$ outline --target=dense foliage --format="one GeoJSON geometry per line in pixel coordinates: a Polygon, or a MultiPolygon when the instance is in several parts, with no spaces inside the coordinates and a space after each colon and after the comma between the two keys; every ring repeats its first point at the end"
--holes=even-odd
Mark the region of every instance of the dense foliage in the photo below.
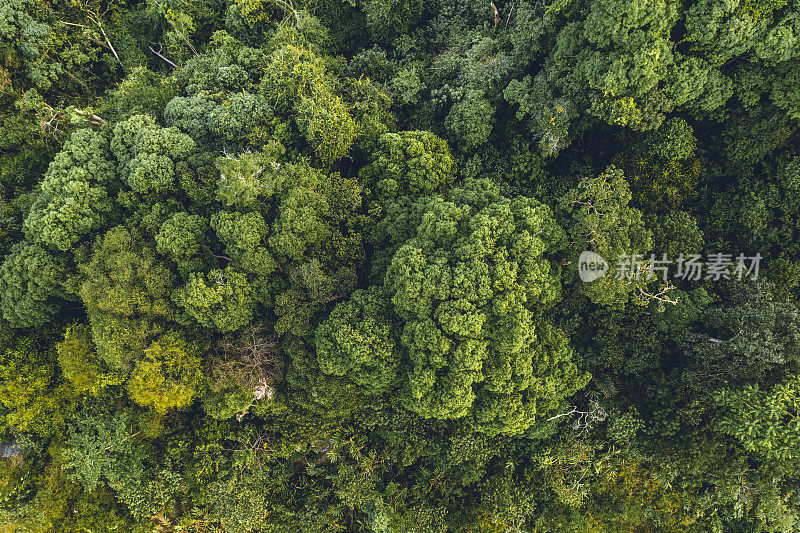
{"type": "Polygon", "coordinates": [[[5,0],[0,3],[0,442],[18,445],[19,453],[0,459],[0,530],[13,532],[380,533],[660,532],[789,533],[800,530],[800,6],[798,0],[525,0],[479,3],[456,0],[5,0]],[[589,283],[578,275],[586,256],[607,260],[607,274],[589,283]],[[739,256],[759,259],[760,270],[743,273],[739,256]]]}

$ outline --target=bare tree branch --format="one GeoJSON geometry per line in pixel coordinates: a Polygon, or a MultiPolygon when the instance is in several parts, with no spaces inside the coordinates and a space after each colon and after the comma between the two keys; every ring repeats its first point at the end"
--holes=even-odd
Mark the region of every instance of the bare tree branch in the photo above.
{"type": "MultiPolygon", "coordinates": [[[[210,360],[209,376],[212,387],[221,389],[234,384],[251,393],[254,401],[271,399],[275,392],[275,385],[282,378],[283,366],[278,338],[270,325],[266,324],[251,325],[234,339],[222,338],[217,343],[217,348],[210,360]]],[[[248,412],[246,410],[236,415],[239,420],[248,412]]]]}
{"type": "Polygon", "coordinates": [[[151,47],[153,46],[148,46],[151,52],[173,67],[173,68],[177,68],[177,65],[173,62],[160,53],[163,49],[163,45],[162,44],[158,52],[151,47]]]}
{"type": "Polygon", "coordinates": [[[85,111],[75,107],[75,112],[80,115],[87,119],[91,124],[98,126],[105,124],[105,120],[98,116],[94,114],[90,114],[85,111]]]}

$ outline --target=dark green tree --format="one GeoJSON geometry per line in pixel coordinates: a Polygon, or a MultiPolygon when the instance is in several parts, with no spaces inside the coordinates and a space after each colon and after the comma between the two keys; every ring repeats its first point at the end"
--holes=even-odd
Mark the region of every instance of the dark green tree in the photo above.
{"type": "Polygon", "coordinates": [[[0,299],[4,318],[16,327],[40,326],[50,321],[61,307],[63,300],[67,295],[63,284],[69,272],[66,262],[63,257],[54,254],[40,245],[22,241],[13,246],[0,267],[0,299]]]}

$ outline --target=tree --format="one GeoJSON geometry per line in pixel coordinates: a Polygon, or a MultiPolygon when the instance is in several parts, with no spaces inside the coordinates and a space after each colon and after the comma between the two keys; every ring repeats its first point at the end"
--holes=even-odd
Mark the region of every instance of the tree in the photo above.
{"type": "Polygon", "coordinates": [[[406,131],[408,132],[386,133],[379,137],[379,148],[372,156],[372,161],[360,171],[360,178],[375,188],[378,196],[384,202],[399,195],[423,196],[440,190],[446,186],[455,174],[455,166],[447,142],[427,131],[406,131]]]}
{"type": "Polygon", "coordinates": [[[798,80],[796,71],[797,57],[792,61],[786,61],[786,72],[783,76],[778,76],[773,85],[770,97],[775,106],[785,111],[787,116],[795,120],[800,119],[800,92],[799,94],[796,87],[798,80]]]}
{"type": "Polygon", "coordinates": [[[324,61],[311,51],[289,44],[277,48],[272,54],[269,66],[261,82],[260,89],[267,102],[273,106],[278,113],[285,115],[293,113],[301,132],[310,144],[323,164],[327,165],[346,155],[357,134],[356,124],[341,98],[333,91],[333,84],[326,73],[324,61]]]}
{"type": "Polygon", "coordinates": [[[473,150],[487,142],[492,130],[495,109],[487,99],[483,91],[475,89],[468,89],[461,100],[453,105],[445,120],[445,126],[456,142],[456,146],[466,151],[473,150]]]}
{"type": "Polygon", "coordinates": [[[89,394],[98,396],[102,388],[110,384],[117,384],[121,382],[108,372],[103,362],[96,353],[96,349],[92,340],[91,329],[86,325],[77,322],[65,330],[63,341],[56,345],[59,366],[63,375],[71,384],[78,394],[89,394]]]}
{"type": "Polygon", "coordinates": [[[628,152],[621,157],[617,164],[630,182],[631,190],[635,203],[647,211],[664,211],[670,208],[679,208],[685,206],[696,194],[701,171],[701,162],[697,159],[681,160],[665,160],[635,152],[628,152]]]}
{"type": "Polygon", "coordinates": [[[38,242],[55,249],[68,251],[88,234],[106,226],[112,211],[112,206],[106,187],[111,185],[115,177],[113,165],[110,161],[107,142],[103,136],[91,129],[82,129],[75,132],[50,164],[41,185],[41,189],[24,222],[24,231],[32,242],[38,242]]]}
{"type": "Polygon", "coordinates": [[[217,159],[217,166],[220,172],[217,191],[217,198],[228,206],[235,206],[239,208],[250,208],[259,198],[269,198],[281,188],[283,183],[284,173],[278,172],[282,165],[268,154],[261,153],[245,152],[237,156],[229,155],[217,159]]]}
{"type": "Polygon", "coordinates": [[[135,317],[99,312],[88,314],[92,333],[92,339],[101,358],[111,370],[125,375],[129,373],[136,361],[143,357],[143,351],[149,342],[164,330],[163,324],[148,317],[135,317]]]}
{"type": "Polygon", "coordinates": [[[312,335],[315,324],[314,317],[332,302],[346,295],[355,289],[357,279],[354,271],[344,266],[333,272],[328,272],[323,269],[320,261],[316,258],[306,262],[295,263],[287,270],[289,286],[275,297],[274,311],[278,318],[274,328],[279,335],[289,332],[295,335],[303,336],[312,335]]]}
{"type": "Polygon", "coordinates": [[[159,127],[150,115],[135,115],[115,125],[111,149],[118,162],[120,176],[135,192],[146,195],[151,193],[161,195],[175,188],[184,175],[191,172],[186,160],[197,149],[194,140],[174,127],[168,128],[159,127]]]}
{"type": "Polygon", "coordinates": [[[291,188],[282,199],[278,211],[278,215],[273,223],[272,232],[268,240],[270,246],[275,252],[278,257],[290,260],[299,260],[330,238],[331,230],[325,219],[329,211],[329,205],[326,197],[317,190],[310,187],[300,187],[291,188]]]}
{"type": "Polygon", "coordinates": [[[687,370],[689,382],[697,389],[706,389],[710,385],[758,383],[770,384],[779,381],[781,377],[794,371],[800,363],[800,313],[793,302],[776,302],[770,290],[770,285],[762,282],[731,284],[729,295],[720,304],[706,309],[699,324],[700,331],[691,332],[686,340],[694,361],[687,370]]]}
{"type": "Polygon", "coordinates": [[[686,120],[676,117],[667,120],[659,129],[647,133],[646,137],[647,141],[646,143],[659,158],[670,160],[682,160],[692,158],[695,154],[698,141],[690,124],[686,120]]]}
{"type": "Polygon", "coordinates": [[[617,265],[618,258],[632,258],[638,254],[642,257],[652,248],[652,233],[645,227],[640,210],[627,206],[631,199],[630,190],[621,170],[611,166],[597,177],[582,179],[576,188],[571,189],[559,199],[559,206],[569,215],[568,230],[573,245],[570,250],[571,262],[576,265],[578,255],[588,248],[604,257],[609,263],[611,273],[594,283],[585,283],[578,286],[577,292],[586,296],[595,303],[605,305],[619,304],[627,300],[628,294],[644,283],[645,275],[635,276],[631,259],[627,269],[625,264],[617,265]]]}
{"type": "Polygon", "coordinates": [[[135,528],[136,526],[116,499],[112,490],[98,487],[95,491],[87,492],[78,484],[71,482],[67,473],[61,467],[61,462],[56,459],[16,465],[7,460],[0,476],[0,484],[3,496],[7,502],[4,508],[4,523],[11,527],[36,527],[39,531],[52,533],[61,528],[73,530],[85,529],[110,530],[121,528],[135,528]]]}
{"type": "MultiPolygon", "coordinates": [[[[761,39],[765,38],[764,31],[772,21],[770,14],[781,7],[782,2],[772,2],[757,6],[749,6],[738,1],[731,4],[718,3],[711,0],[702,0],[687,10],[686,17],[687,36],[692,40],[694,49],[703,53],[713,65],[721,65],[748,51],[761,39]]],[[[766,51],[767,43],[762,42],[759,48],[762,56],[766,51]]]]}
{"type": "Polygon", "coordinates": [[[205,378],[211,391],[203,399],[204,408],[214,418],[225,419],[237,414],[242,415],[257,401],[271,401],[276,392],[276,388],[283,375],[283,362],[277,337],[266,324],[254,324],[242,330],[240,334],[220,339],[214,347],[212,355],[209,359],[205,378]]]}
{"type": "Polygon", "coordinates": [[[424,4],[419,0],[391,0],[387,2],[380,2],[376,0],[368,0],[362,7],[366,15],[367,25],[374,40],[381,43],[387,43],[397,36],[405,34],[414,23],[419,19],[424,4]]]}
{"type": "Polygon", "coordinates": [[[704,245],[704,235],[700,228],[698,221],[686,212],[677,210],[671,210],[663,216],[647,215],[646,220],[646,225],[653,229],[653,250],[667,254],[667,258],[676,258],[681,254],[698,254],[702,252],[704,245]]]}
{"type": "Polygon", "coordinates": [[[258,212],[244,213],[234,213],[222,211],[212,216],[211,224],[221,241],[234,252],[243,253],[251,252],[264,241],[268,233],[269,229],[262,215],[258,212]]]}
{"type": "Polygon", "coordinates": [[[224,479],[217,480],[210,486],[212,514],[222,525],[226,531],[234,533],[245,533],[256,530],[272,527],[286,526],[285,521],[277,518],[288,513],[284,502],[274,505],[269,492],[264,490],[265,483],[271,485],[275,482],[267,477],[267,473],[256,469],[238,469],[224,479]]]}
{"type": "Polygon", "coordinates": [[[194,215],[184,212],[179,212],[174,214],[164,222],[155,238],[157,251],[175,261],[181,274],[185,277],[191,270],[201,270],[203,266],[202,260],[198,257],[204,249],[208,240],[209,227],[208,220],[199,215],[194,215]]]}
{"type": "Polygon", "coordinates": [[[737,163],[756,163],[764,159],[768,154],[785,145],[791,136],[798,128],[798,124],[773,106],[762,103],[743,110],[737,109],[732,112],[729,120],[725,122],[723,134],[726,156],[730,160],[737,163]]]}
{"type": "Polygon", "coordinates": [[[379,289],[373,286],[368,290],[358,290],[353,293],[348,301],[339,303],[316,330],[315,334],[316,354],[320,370],[326,374],[343,377],[353,382],[367,395],[381,395],[397,385],[400,358],[397,331],[391,320],[389,302],[379,289]]]}
{"type": "Polygon", "coordinates": [[[271,223],[271,233],[267,240],[271,252],[280,263],[307,260],[313,257],[320,258],[322,249],[329,245],[330,240],[350,228],[350,233],[355,231],[354,224],[358,219],[354,212],[360,205],[360,187],[352,180],[341,180],[338,174],[327,175],[305,162],[297,164],[285,164],[282,168],[282,186],[278,199],[277,211],[271,223]]]}
{"type": "Polygon", "coordinates": [[[114,117],[121,120],[133,115],[144,115],[159,116],[165,113],[165,107],[174,95],[174,89],[164,77],[144,67],[138,66],[131,69],[117,87],[109,101],[104,108],[98,109],[98,114],[107,118],[114,117]]]}
{"type": "Polygon", "coordinates": [[[196,141],[211,143],[213,133],[212,122],[217,106],[216,102],[204,96],[196,95],[188,97],[177,96],[168,101],[164,110],[165,122],[170,126],[175,126],[192,137],[196,141]]]}
{"type": "Polygon", "coordinates": [[[4,407],[4,426],[12,429],[16,435],[25,435],[44,442],[51,438],[63,439],[66,422],[74,412],[78,398],[73,389],[68,384],[63,382],[57,370],[55,350],[45,331],[13,332],[6,322],[0,322],[0,402],[4,407]]]}
{"type": "Polygon", "coordinates": [[[142,450],[135,439],[139,433],[133,430],[130,416],[119,414],[111,416],[107,414],[82,412],[69,427],[69,439],[63,454],[66,460],[62,468],[69,471],[71,478],[77,480],[88,490],[93,490],[103,482],[106,482],[117,491],[125,485],[139,483],[144,473],[142,450]]]}
{"type": "Polygon", "coordinates": [[[224,270],[213,269],[207,275],[197,272],[190,273],[186,284],[174,292],[172,297],[176,304],[184,308],[196,320],[204,326],[214,328],[224,333],[235,331],[250,322],[253,316],[255,304],[252,288],[244,275],[227,266],[224,270]]]}
{"type": "Polygon", "coordinates": [[[4,51],[11,56],[6,61],[12,65],[17,64],[23,67],[24,76],[34,84],[47,90],[63,71],[63,67],[59,62],[47,63],[46,57],[53,40],[52,27],[40,20],[35,19],[35,4],[29,0],[15,0],[4,5],[0,17],[4,20],[3,30],[1,35],[4,51]]]}
{"type": "Polygon", "coordinates": [[[579,25],[565,25],[557,37],[558,47],[549,55],[553,70],[549,80],[562,86],[571,98],[587,98],[590,106],[589,113],[609,123],[643,130],[656,129],[675,104],[665,88],[670,66],[674,62],[673,46],[669,39],[671,29],[678,17],[677,5],[661,0],[656,0],[634,5],[620,1],[608,2],[590,1],[585,18],[578,13],[579,25]],[[568,57],[574,54],[574,67],[568,57]]]}
{"type": "Polygon", "coordinates": [[[220,240],[225,246],[225,252],[230,258],[234,266],[249,274],[261,277],[265,277],[276,270],[279,266],[265,244],[269,229],[261,213],[233,213],[221,211],[211,217],[211,224],[220,240]]]}
{"type": "Polygon", "coordinates": [[[97,239],[89,262],[81,265],[85,279],[79,293],[89,313],[105,313],[135,317],[141,316],[169,318],[173,315],[173,307],[169,299],[174,286],[174,275],[157,259],[153,250],[138,232],[130,230],[123,226],[116,226],[97,239]]]}
{"type": "Polygon", "coordinates": [[[534,77],[526,76],[521,80],[512,79],[502,93],[509,104],[519,104],[516,114],[517,120],[527,120],[527,127],[533,135],[533,139],[538,141],[539,153],[544,157],[554,156],[571,143],[570,121],[577,116],[576,106],[569,100],[554,93],[554,88],[544,71],[534,77]]]}
{"type": "Polygon", "coordinates": [[[197,142],[210,147],[244,149],[248,147],[261,148],[281,149],[280,143],[285,136],[286,124],[276,118],[263,95],[243,91],[232,94],[203,92],[186,97],[178,96],[172,98],[166,106],[164,112],[165,120],[169,126],[175,126],[192,137],[197,142]]]}
{"type": "Polygon", "coordinates": [[[422,416],[444,419],[470,416],[477,430],[492,435],[521,433],[547,412],[558,407],[558,398],[576,391],[586,381],[571,361],[571,350],[563,334],[543,320],[542,312],[560,299],[559,271],[548,257],[564,247],[565,232],[556,224],[548,207],[534,200],[521,197],[512,200],[500,196],[497,186],[488,181],[475,181],[451,192],[449,202],[437,197],[430,198],[415,235],[397,250],[386,273],[384,285],[403,324],[401,342],[409,354],[411,364],[405,406],[422,416]]]}
{"type": "Polygon", "coordinates": [[[347,99],[347,104],[355,122],[357,135],[355,145],[366,153],[372,153],[375,149],[380,136],[396,129],[397,118],[392,110],[393,101],[388,89],[369,79],[362,77],[356,80],[342,80],[343,92],[347,99]]]}
{"type": "Polygon", "coordinates": [[[97,240],[88,263],[81,264],[81,269],[85,277],[80,290],[80,294],[88,313],[94,343],[100,356],[110,369],[127,374],[138,359],[147,343],[162,327],[161,321],[174,318],[175,308],[170,299],[174,286],[174,275],[157,259],[154,251],[138,233],[118,225],[97,240]]]}
{"type": "Polygon", "coordinates": [[[263,96],[246,92],[240,92],[232,95],[218,106],[213,113],[212,131],[216,134],[224,137],[228,144],[243,146],[265,147],[271,144],[277,151],[281,148],[279,143],[283,138],[286,125],[276,118],[263,96]]]}
{"type": "Polygon", "coordinates": [[[796,459],[800,454],[800,422],[797,417],[799,403],[800,377],[796,374],[790,374],[782,381],[769,388],[762,389],[757,385],[748,385],[740,389],[724,388],[714,394],[715,403],[727,410],[719,423],[718,430],[733,437],[740,442],[744,449],[764,461],[769,462],[777,472],[784,472],[793,476],[797,475],[796,459]]]}
{"type": "Polygon", "coordinates": [[[164,414],[171,409],[183,409],[189,406],[193,398],[198,395],[201,379],[200,360],[196,353],[196,348],[190,344],[176,331],[168,331],[150,344],[144,351],[145,357],[138,361],[126,385],[132,399],[140,405],[153,408],[158,414],[164,414]]]}
{"type": "Polygon", "coordinates": [[[63,286],[68,271],[66,262],[61,256],[55,255],[40,245],[23,241],[13,245],[0,267],[0,290],[3,316],[16,327],[40,326],[50,321],[61,307],[62,299],[67,296],[63,286]]]}
{"type": "Polygon", "coordinates": [[[323,164],[328,164],[338,160],[347,155],[351,145],[357,136],[357,125],[340,97],[328,91],[321,91],[313,97],[303,99],[296,105],[297,121],[301,132],[312,147],[323,164]]]}
{"type": "Polygon", "coordinates": [[[269,58],[269,65],[266,69],[260,85],[260,92],[279,114],[287,114],[299,103],[306,98],[313,98],[315,94],[330,91],[324,61],[311,51],[289,44],[276,48],[269,58]]]}

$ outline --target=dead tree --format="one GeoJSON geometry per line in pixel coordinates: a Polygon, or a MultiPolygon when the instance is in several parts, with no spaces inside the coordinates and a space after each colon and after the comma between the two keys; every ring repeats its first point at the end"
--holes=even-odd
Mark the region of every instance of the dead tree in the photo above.
{"type": "Polygon", "coordinates": [[[275,392],[275,386],[283,376],[283,365],[278,338],[271,325],[263,323],[250,326],[237,336],[221,338],[216,344],[209,359],[209,374],[212,388],[220,390],[233,386],[237,386],[253,395],[253,400],[270,400],[275,392]]]}

